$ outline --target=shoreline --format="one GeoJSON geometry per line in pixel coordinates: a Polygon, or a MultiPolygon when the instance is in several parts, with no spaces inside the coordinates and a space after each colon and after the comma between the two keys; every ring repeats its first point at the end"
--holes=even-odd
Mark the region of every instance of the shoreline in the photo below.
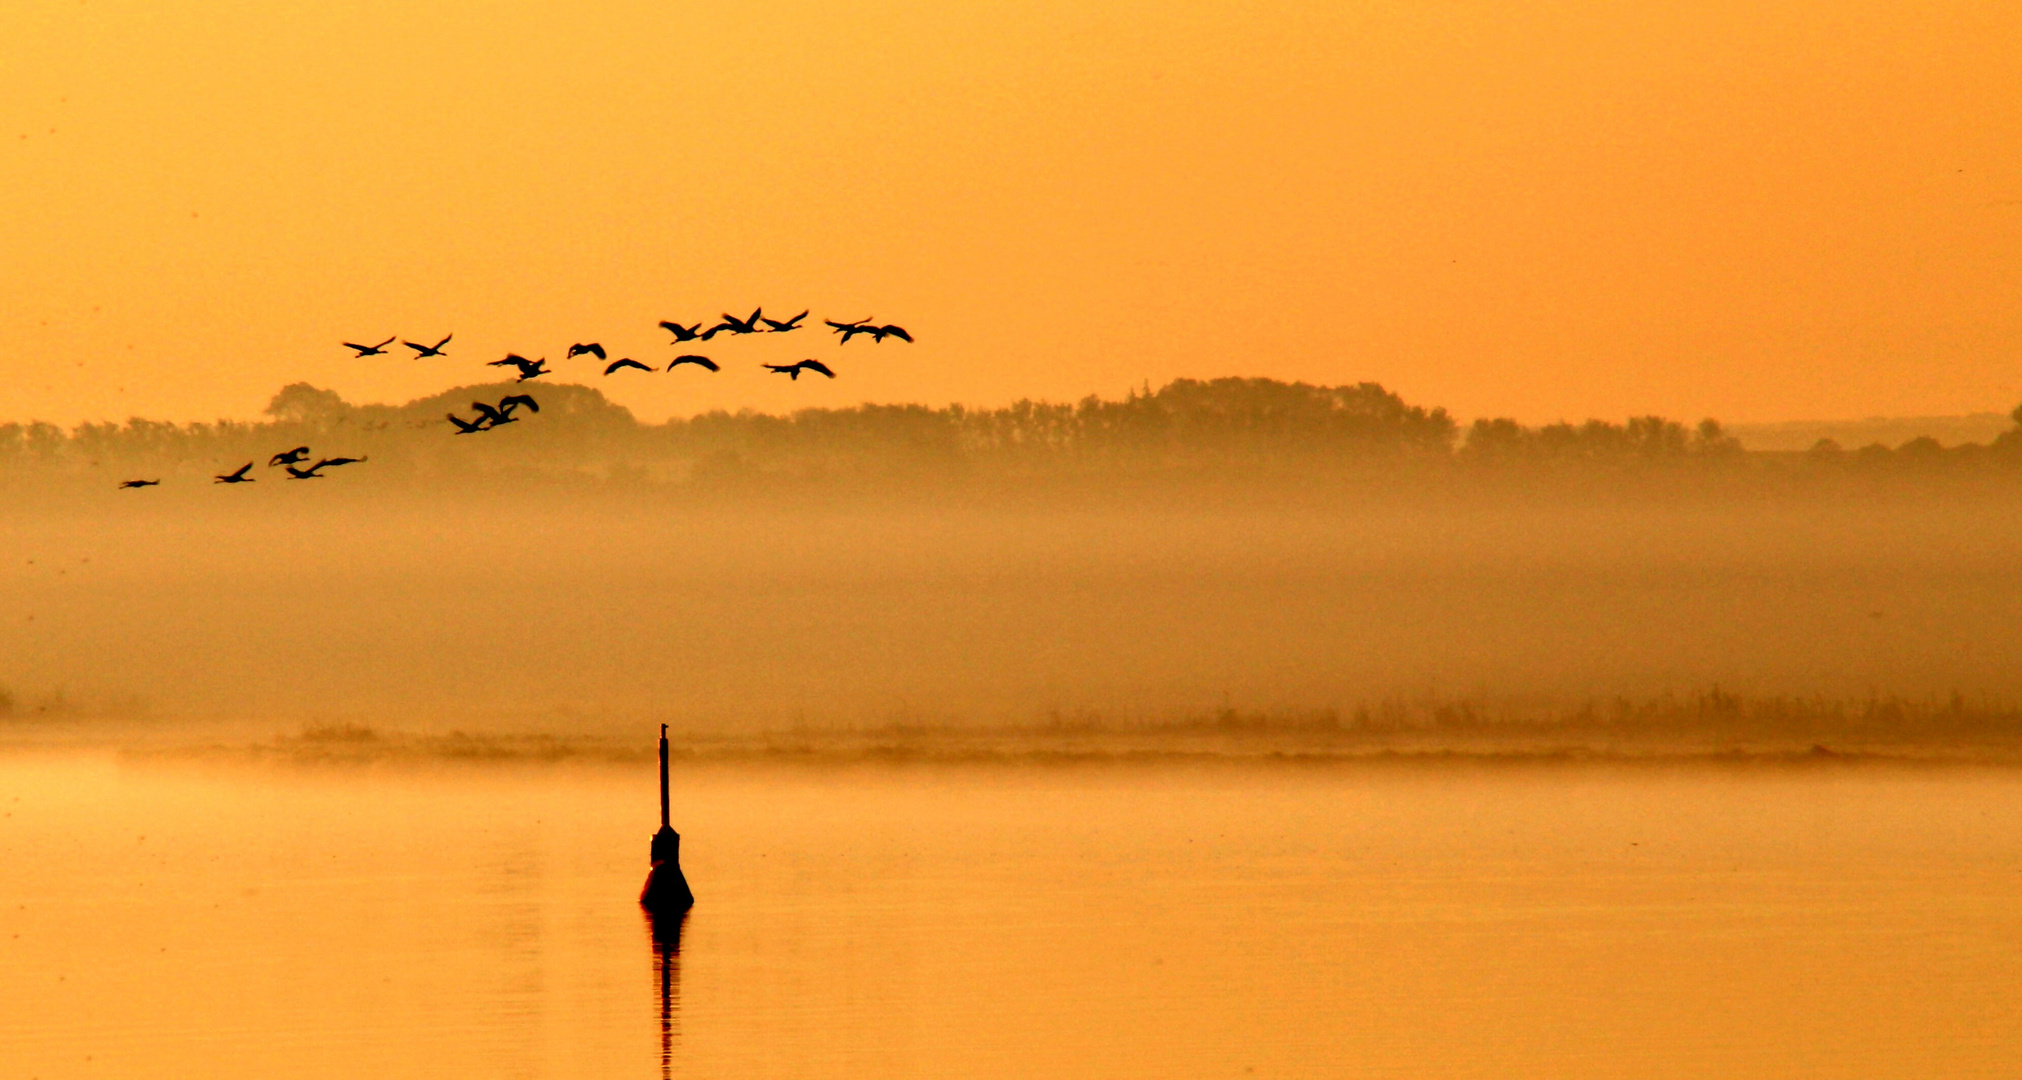
{"type": "MultiPolygon", "coordinates": [[[[1488,736],[1344,734],[1330,737],[1262,734],[1231,736],[1169,729],[1055,732],[1027,728],[967,731],[772,733],[673,737],[669,758],[678,765],[701,768],[756,766],[821,767],[1183,767],[1218,766],[1296,769],[1527,767],[1683,767],[1821,769],[1880,767],[2009,769],[2022,766],[2022,741],[1805,737],[1609,737],[1599,732],[1488,736]]],[[[257,738],[206,737],[199,733],[94,731],[68,725],[38,732],[0,728],[0,753],[109,753],[131,762],[211,761],[298,767],[367,768],[455,765],[645,766],[655,758],[654,747],[605,735],[550,733],[423,733],[354,728],[257,738]]]]}

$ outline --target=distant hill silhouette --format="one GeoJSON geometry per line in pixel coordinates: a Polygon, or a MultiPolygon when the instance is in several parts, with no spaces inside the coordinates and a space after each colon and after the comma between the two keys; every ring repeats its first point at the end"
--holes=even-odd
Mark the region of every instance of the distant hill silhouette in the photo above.
{"type": "Polygon", "coordinates": [[[1799,452],[1815,447],[1821,440],[1829,440],[1849,449],[1879,444],[1893,448],[1918,438],[1931,438],[1948,447],[1990,442],[2009,430],[2011,417],[1997,412],[1954,416],[1888,417],[1833,421],[1793,421],[1731,425],[1730,432],[1749,450],[1799,452]]]}

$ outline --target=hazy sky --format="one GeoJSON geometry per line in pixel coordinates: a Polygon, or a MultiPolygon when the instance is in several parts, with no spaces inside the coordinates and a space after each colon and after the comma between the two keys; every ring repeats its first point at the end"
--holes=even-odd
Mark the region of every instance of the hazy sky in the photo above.
{"type": "Polygon", "coordinates": [[[1601,3],[1058,1],[685,4],[663,0],[6,0],[0,17],[0,360],[10,377],[0,414],[54,419],[253,416],[280,384],[306,379],[363,400],[399,400],[477,378],[506,349],[554,357],[578,339],[657,361],[674,355],[656,321],[751,309],[903,321],[921,343],[837,347],[821,332],[713,344],[726,372],[589,379],[649,420],[716,407],[1076,397],[1179,376],[1262,375],[1326,382],[1380,381],[1415,401],[1536,421],[1649,412],[1739,420],[2005,410],[2022,398],[2022,13],[2013,0],[1601,3]],[[451,333],[453,361],[351,360],[337,342],[451,333]],[[842,378],[789,383],[754,371],[756,360],[804,356],[835,361],[842,378]]]}

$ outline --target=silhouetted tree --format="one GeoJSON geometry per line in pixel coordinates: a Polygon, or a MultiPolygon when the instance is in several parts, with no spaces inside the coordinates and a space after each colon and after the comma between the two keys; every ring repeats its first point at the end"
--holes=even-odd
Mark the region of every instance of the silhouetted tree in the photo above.
{"type": "Polygon", "coordinates": [[[299,423],[322,423],[344,416],[352,408],[334,391],[315,387],[307,383],[295,383],[284,387],[274,395],[264,412],[282,422],[299,423]]]}

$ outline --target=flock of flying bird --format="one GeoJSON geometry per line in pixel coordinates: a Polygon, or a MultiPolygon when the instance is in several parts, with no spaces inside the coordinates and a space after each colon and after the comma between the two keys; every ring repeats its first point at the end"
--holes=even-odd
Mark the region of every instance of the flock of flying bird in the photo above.
{"type": "MultiPolygon", "coordinates": [[[[321,469],[365,462],[365,457],[342,457],[322,458],[312,465],[301,467],[308,457],[311,449],[307,446],[299,447],[274,455],[268,463],[268,467],[282,466],[292,480],[323,479],[321,469]]],[[[247,475],[256,463],[249,461],[230,473],[216,475],[214,483],[234,484],[254,482],[257,478],[247,475]]],[[[159,486],[161,479],[127,479],[119,484],[120,489],[132,489],[159,486]]]]}
{"type": "MultiPolygon", "coordinates": [[[[783,333],[799,330],[809,310],[782,321],[764,317],[762,306],[743,319],[723,312],[722,321],[704,330],[700,321],[691,325],[665,319],[658,324],[675,336],[672,344],[711,340],[720,334],[738,336],[761,333],[783,333]]],[[[453,412],[446,415],[458,434],[473,434],[518,421],[514,414],[522,407],[537,414],[541,407],[531,395],[522,393],[503,397],[496,405],[473,401],[476,418],[467,420],[453,412]]],[[[273,456],[267,467],[284,466],[290,480],[322,479],[321,469],[363,462],[367,458],[333,457],[303,467],[310,449],[305,445],[273,456]]],[[[824,321],[845,345],[855,336],[866,335],[876,344],[892,337],[910,344],[915,340],[905,328],[867,318],[848,322],[824,321]]],[[[372,346],[343,341],[360,358],[385,354],[395,342],[415,352],[415,359],[446,356],[452,333],[432,345],[391,337],[372,346]]],[[[575,343],[567,350],[567,359],[588,355],[607,363],[602,373],[607,377],[627,368],[653,373],[655,367],[625,356],[613,361],[599,342],[575,343]]],[[[532,361],[515,353],[486,365],[516,368],[520,383],[552,373],[545,357],[532,361]]],[[[833,379],[836,372],[817,359],[804,359],[790,365],[762,364],[762,368],[795,381],[805,371],[833,379]]],[[[692,365],[714,373],[722,369],[712,358],[694,353],[676,356],[663,370],[670,371],[683,365],[692,365]]],[[[248,474],[256,463],[248,462],[232,472],[215,476],[214,483],[234,484],[255,482],[248,474]]],[[[124,480],[119,485],[123,490],[159,486],[160,478],[124,480]]]]}

